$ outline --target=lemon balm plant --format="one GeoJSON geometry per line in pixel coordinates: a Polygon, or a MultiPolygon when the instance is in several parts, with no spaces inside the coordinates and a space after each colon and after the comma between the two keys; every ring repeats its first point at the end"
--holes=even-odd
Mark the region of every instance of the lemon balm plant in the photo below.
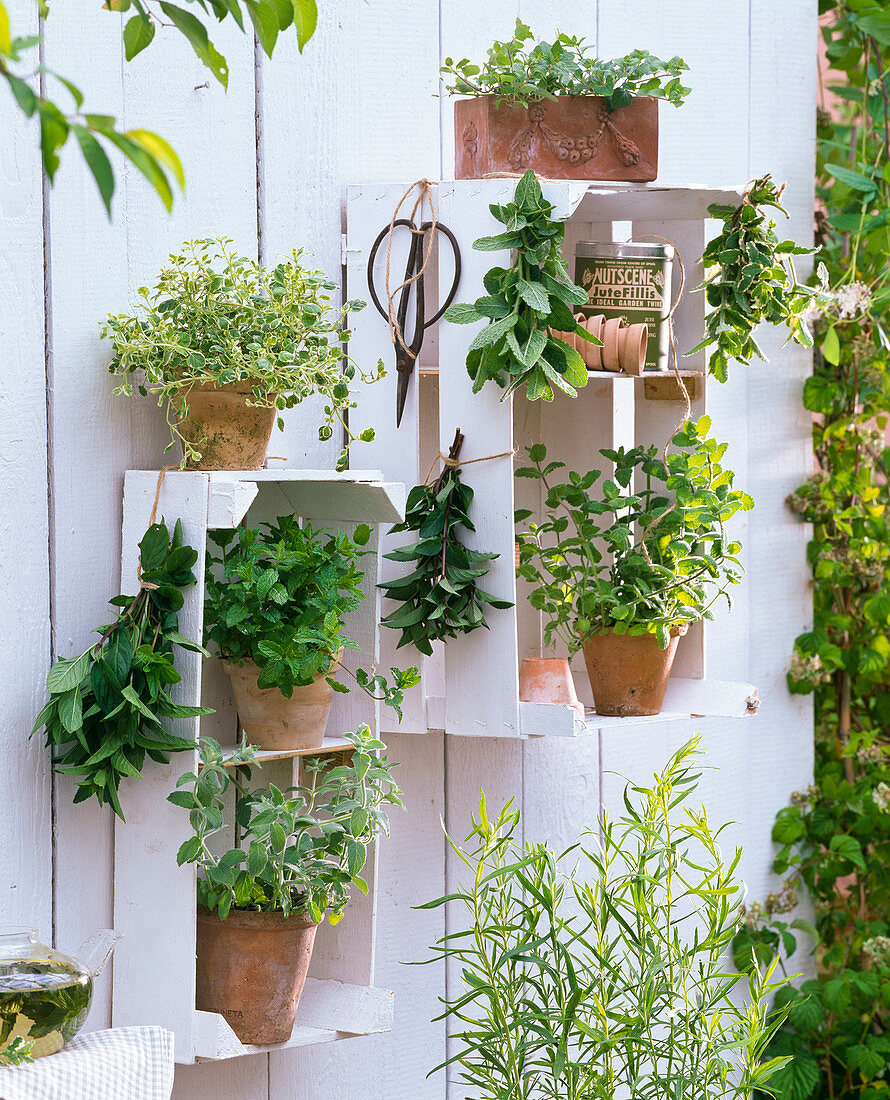
{"type": "MultiPolygon", "coordinates": [[[[722,464],[727,445],[709,437],[710,418],[687,423],[675,434],[671,450],[663,457],[652,447],[600,451],[614,466],[614,477],[603,480],[598,492],[592,492],[602,472],[568,473],[566,482],[555,482],[553,475],[565,465],[548,459],[542,443],[528,449],[532,465],[517,469],[516,476],[540,480],[544,493],[544,518],[519,531],[519,575],[531,584],[530,603],[543,613],[545,645],[557,636],[572,655],[583,647],[598,713],[625,715],[658,713],[678,640],[690,624],[712,616],[712,607],[721,596],[729,603],[729,589],[740,582],[740,543],[728,535],[725,524],[739,511],[754,507],[750,496],[732,487],[734,473],[722,464]],[[658,684],[650,696],[641,691],[642,683],[658,684]]],[[[515,520],[520,524],[532,517],[530,510],[519,510],[515,520]]]]}
{"type": "Polygon", "coordinates": [[[466,849],[448,838],[453,850],[468,872],[468,883],[422,908],[449,907],[449,931],[434,949],[436,958],[453,962],[461,977],[441,1000],[454,1025],[452,1056],[444,1065],[458,1071],[460,1082],[476,1100],[586,1100],[627,1096],[628,1100],[743,1100],[758,1090],[769,1092],[770,1079],[790,1059],[765,1053],[788,1009],[770,1010],[769,1000],[788,980],[772,981],[776,963],[744,978],[729,965],[728,948],[739,923],[745,887],[736,875],[741,851],[724,858],[720,847],[725,826],[712,827],[704,807],[695,807],[697,737],[679,749],[649,787],[627,786],[620,820],[605,815],[565,853],[519,839],[520,814],[508,805],[495,820],[488,817],[483,797],[466,849]]]}
{"type": "MultiPolygon", "coordinates": [[[[337,425],[345,431],[347,440],[373,440],[373,428],[354,435],[346,425],[346,411],[354,407],[349,388],[357,373],[367,383],[382,377],[382,361],[374,373],[363,373],[346,354],[341,343],[347,338],[346,315],[365,307],[362,301],[348,301],[339,309],[330,304],[337,287],[324,273],[304,266],[304,251],[296,249],[289,258],[269,269],[238,253],[229,239],[185,241],[179,252],[171,255],[154,288],[141,287],[135,313],[108,316],[101,333],[111,339],[115,352],[109,368],[120,380],[115,392],[132,396],[135,391],[153,396],[165,408],[173,442],[181,440],[185,464],[197,468],[260,468],[277,414],[317,395],[325,402],[319,439],[330,440],[337,425]]],[[[346,468],[346,448],[338,461],[338,469],[346,468]]]]}

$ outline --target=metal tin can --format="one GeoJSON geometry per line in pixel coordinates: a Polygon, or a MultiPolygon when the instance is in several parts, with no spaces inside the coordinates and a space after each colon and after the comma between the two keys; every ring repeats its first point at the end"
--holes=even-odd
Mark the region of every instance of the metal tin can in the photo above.
{"type": "Polygon", "coordinates": [[[658,243],[579,241],[575,250],[575,283],[587,291],[588,303],[582,310],[586,316],[603,315],[606,319],[620,317],[628,324],[646,323],[649,335],[645,368],[649,370],[667,371],[668,367],[668,327],[664,320],[671,305],[671,272],[674,250],[670,245],[658,243]]]}

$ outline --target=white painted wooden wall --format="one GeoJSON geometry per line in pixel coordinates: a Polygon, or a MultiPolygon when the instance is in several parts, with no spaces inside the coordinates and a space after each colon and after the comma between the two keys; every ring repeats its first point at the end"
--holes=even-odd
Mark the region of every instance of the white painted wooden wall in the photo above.
{"type": "MultiPolygon", "coordinates": [[[[453,159],[450,103],[439,98],[438,67],[446,55],[477,57],[493,37],[506,37],[517,14],[544,35],[558,28],[588,36],[606,57],[637,47],[688,59],[694,93],[682,111],[662,107],[660,179],[670,183],[742,181],[766,170],[789,183],[790,231],[805,241],[811,226],[816,44],[816,0],[584,0],[320,0],[320,28],[302,58],[288,39],[269,63],[242,36],[216,31],[231,66],[228,96],[209,80],[185,43],[169,35],[128,66],[111,16],[96,4],[55,4],[46,32],[46,62],[79,80],[90,106],[163,133],[183,155],[190,187],[170,219],[137,175],[122,170],[110,224],[72,148],[52,191],[42,191],[34,132],[0,96],[0,635],[0,922],[32,920],[61,947],[73,948],[112,913],[113,830],[110,815],[88,805],[74,808],[67,779],[51,780],[40,744],[26,740],[51,657],[84,650],[118,582],[123,471],[162,465],[163,425],[154,406],[113,398],[97,324],[107,312],[121,310],[186,236],[224,234],[266,259],[305,244],[331,274],[338,274],[345,183],[450,177],[453,159]]],[[[431,1023],[445,979],[441,968],[407,968],[442,931],[442,913],[418,913],[410,907],[445,891],[453,872],[440,829],[440,814],[462,836],[481,785],[494,803],[518,796],[528,837],[569,841],[619,789],[611,768],[640,775],[661,764],[678,736],[676,726],[654,722],[623,738],[508,740],[392,735],[391,756],[401,760],[408,809],[381,850],[376,984],[397,990],[393,1034],[178,1071],[176,1100],[462,1100],[461,1089],[424,1076],[444,1056],[445,1026],[431,1023]]],[[[706,795],[745,845],[743,868],[755,897],[769,884],[769,829],[775,811],[811,774],[811,718],[807,700],[787,695],[783,677],[794,636],[809,622],[804,529],[784,508],[783,498],[809,471],[808,424],[798,400],[808,358],[770,333],[762,341],[773,360],[708,391],[715,418],[733,424],[734,457],[758,506],[746,522],[747,592],[708,675],[757,683],[763,703],[757,720],[700,723],[716,772],[706,773],[706,795]]],[[[271,449],[294,465],[330,466],[335,453],[314,438],[311,410],[296,409],[271,449]]],[[[33,0],[11,0],[14,26],[33,30],[33,0]]],[[[108,982],[102,981],[89,1027],[108,1023],[108,982]]],[[[375,464],[357,450],[356,466],[375,464]]]]}

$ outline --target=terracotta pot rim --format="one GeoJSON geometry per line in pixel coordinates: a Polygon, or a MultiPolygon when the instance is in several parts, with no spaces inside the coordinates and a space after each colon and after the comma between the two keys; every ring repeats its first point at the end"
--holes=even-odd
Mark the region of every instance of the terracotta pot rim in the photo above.
{"type": "MultiPolygon", "coordinates": [[[[645,638],[650,637],[655,638],[655,634],[648,631],[642,634],[632,634],[626,631],[619,634],[616,630],[610,629],[594,631],[584,637],[584,641],[599,637],[616,637],[645,638]]],[[[670,637],[682,637],[687,633],[689,626],[694,624],[684,623],[672,625],[669,629],[669,633],[670,637]]]]}
{"type": "Polygon", "coordinates": [[[249,929],[254,928],[258,930],[271,929],[304,928],[318,926],[319,922],[310,919],[305,911],[293,912],[287,917],[281,910],[271,911],[232,909],[224,921],[219,917],[218,912],[199,904],[197,908],[197,915],[200,920],[231,928],[249,929]]]}
{"type": "MultiPolygon", "coordinates": [[[[188,394],[193,391],[204,393],[226,393],[242,395],[252,395],[254,383],[262,380],[243,379],[235,382],[229,383],[200,382],[196,381],[183,386],[181,390],[176,392],[188,394]]],[[[270,399],[279,397],[278,393],[273,392],[267,395],[270,399]]]]}
{"type": "MultiPolygon", "coordinates": [[[[477,100],[483,100],[488,99],[506,102],[502,96],[492,92],[477,96],[465,95],[453,95],[449,97],[456,101],[477,100]]],[[[556,100],[605,100],[606,96],[594,94],[561,94],[556,96],[556,100]]],[[[661,97],[641,95],[632,96],[631,102],[613,110],[623,110],[637,102],[650,101],[661,102],[661,97]]],[[[543,96],[537,99],[532,100],[527,104],[506,103],[507,106],[514,108],[520,107],[526,109],[537,104],[555,102],[551,99],[543,96]]],[[[496,106],[500,106],[499,102],[496,106]]]]}

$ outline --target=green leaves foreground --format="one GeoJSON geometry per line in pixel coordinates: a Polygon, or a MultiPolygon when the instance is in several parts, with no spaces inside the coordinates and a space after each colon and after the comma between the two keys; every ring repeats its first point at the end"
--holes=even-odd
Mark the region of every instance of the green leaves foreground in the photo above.
{"type": "Polygon", "coordinates": [[[209,709],[175,704],[168,690],[182,679],[174,666],[174,645],[207,655],[202,646],[178,633],[178,614],[183,604],[183,589],[197,582],[192,568],[198,558],[195,550],[183,544],[181,522],[177,521],[171,538],[164,522],[150,526],[139,545],[143,585],[136,597],[118,595],[108,602],[120,610],[116,622],[96,628],[101,639],[78,657],[58,659],[49,672],[46,684],[51,699],[36,719],[32,734],[45,727],[47,745],[57,750],[54,759],[55,771],[77,777],[76,804],[95,795],[100,805],[109,803],[120,818],[124,819],[118,796],[119,781],[126,777],[139,778],[146,754],[156,762],[167,763],[171,752],[194,750],[194,741],[172,735],[164,726],[170,719],[187,718],[212,713],[209,709]]]}
{"type": "MultiPolygon", "coordinates": [[[[44,169],[51,183],[60,162],[58,153],[73,132],[109,215],[115,186],[114,172],[105,148],[118,151],[142,173],[160,197],[168,211],[172,209],[173,196],[170,176],[183,190],[186,182],[178,155],[162,137],[144,129],[118,130],[116,119],[109,115],[83,112],[83,94],[73,82],[39,63],[22,68],[29,52],[37,49],[42,36],[14,36],[5,4],[0,0],[0,79],[5,79],[19,108],[29,118],[40,118],[40,144],[44,169]],[[73,110],[45,96],[37,84],[39,73],[54,77],[73,100],[73,110]]],[[[228,65],[225,57],[213,46],[205,22],[190,10],[164,0],[158,3],[163,19],[150,9],[148,0],[106,0],[102,8],[113,13],[133,12],[123,28],[124,53],[128,63],[154,41],[157,23],[182,35],[215,79],[227,88],[228,65]]],[[[230,17],[243,33],[253,31],[265,52],[271,56],[280,32],[295,27],[300,52],[314,32],[317,21],[316,0],[188,0],[189,4],[220,22],[230,17]]],[[[50,14],[47,0],[36,0],[37,13],[46,21],[50,14]]]]}
{"type": "Polygon", "coordinates": [[[408,497],[405,520],[391,528],[391,532],[416,531],[420,540],[383,555],[389,560],[414,563],[415,568],[407,575],[377,584],[388,597],[402,605],[381,620],[382,625],[402,631],[399,647],[412,643],[423,654],[432,655],[432,642],[456,637],[487,625],[483,609],[485,605],[499,609],[511,607],[513,603],[495,597],[479,588],[477,583],[489,570],[489,562],[500,555],[472,550],[462,544],[458,534],[458,527],[475,530],[468,516],[474,490],[461,482],[459,468],[447,467],[434,486],[414,486],[408,497]]]}
{"type": "Polygon", "coordinates": [[[393,767],[382,753],[386,746],[365,727],[344,736],[355,746],[349,764],[332,766],[328,756],[308,757],[302,763],[308,782],[282,791],[273,784],[265,788],[249,790],[242,780],[250,780],[249,765],[255,763],[255,749],[246,745],[227,757],[213,739],[201,739],[201,770],[183,774],[176,783],[179,789],[168,796],[168,801],[189,811],[189,819],[194,835],[184,842],[177,855],[177,863],[198,865],[198,901],[225,919],[232,908],[265,912],[304,913],[318,923],[327,912],[329,923],[337,924],[347,906],[352,885],[367,894],[368,886],[360,876],[369,846],[379,834],[388,832],[387,806],[401,806],[401,793],[392,776],[393,767]],[[225,828],[229,786],[235,787],[235,819],[245,846],[216,855],[219,846],[207,843],[212,836],[225,828]]]}
{"type": "Polygon", "coordinates": [[[564,222],[551,220],[553,205],[545,200],[535,174],[530,170],[518,181],[513,202],[503,206],[491,203],[490,211],[507,231],[474,241],[474,248],[483,251],[515,250],[515,261],[510,268],[493,267],[483,279],[486,294],[471,304],[454,304],[446,311],[445,318],[455,324],[469,324],[488,319],[489,324],[478,333],[469,346],[466,365],[477,393],[488,379],[505,388],[508,395],[524,384],[528,399],[552,400],[556,388],[574,398],[587,381],[587,368],[575,349],[553,336],[551,330],[577,334],[595,345],[600,343],[577,324],[571,307],[587,304],[588,294],[570,280],[561,249],[565,234],[564,222]]]}

